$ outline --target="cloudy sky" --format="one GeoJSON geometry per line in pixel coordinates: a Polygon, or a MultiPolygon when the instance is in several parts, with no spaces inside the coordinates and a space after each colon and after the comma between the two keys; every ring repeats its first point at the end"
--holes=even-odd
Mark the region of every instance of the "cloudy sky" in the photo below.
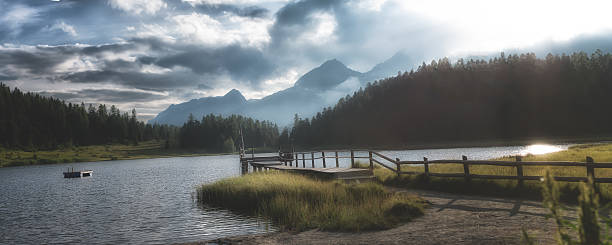
{"type": "Polygon", "coordinates": [[[496,1],[336,0],[305,0],[299,1],[277,0],[0,0],[0,80],[9,86],[53,96],[72,102],[117,104],[121,110],[136,108],[144,121],[170,105],[201,97],[222,95],[233,88],[239,89],[248,98],[259,98],[293,85],[297,78],[326,60],[336,58],[355,70],[364,72],[401,50],[421,60],[450,56],[482,55],[507,50],[548,50],[563,52],[582,47],[608,49],[612,44],[612,15],[608,14],[612,6],[604,1],[496,1]]]}

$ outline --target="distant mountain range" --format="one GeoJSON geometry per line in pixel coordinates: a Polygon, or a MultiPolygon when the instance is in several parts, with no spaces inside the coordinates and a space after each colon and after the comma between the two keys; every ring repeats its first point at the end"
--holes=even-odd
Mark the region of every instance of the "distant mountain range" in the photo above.
{"type": "Polygon", "coordinates": [[[216,114],[225,116],[236,114],[247,116],[261,120],[269,120],[280,126],[286,126],[292,123],[295,113],[303,118],[312,116],[325,107],[334,105],[341,98],[357,90],[368,82],[396,75],[398,71],[405,71],[411,69],[416,61],[400,51],[391,58],[377,65],[367,72],[362,73],[351,69],[336,59],[328,60],[318,67],[306,73],[295,82],[294,86],[259,99],[246,100],[238,90],[234,89],[223,96],[201,98],[170,106],[148,122],[151,123],[182,125],[188,118],[189,114],[193,114],[197,119],[207,114],[216,114]]]}

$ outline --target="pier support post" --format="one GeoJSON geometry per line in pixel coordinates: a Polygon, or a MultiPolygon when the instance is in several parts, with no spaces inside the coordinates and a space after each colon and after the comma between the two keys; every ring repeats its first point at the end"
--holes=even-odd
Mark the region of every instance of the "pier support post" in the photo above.
{"type": "Polygon", "coordinates": [[[312,168],[315,168],[315,165],[314,152],[311,152],[311,158],[312,168]]]}
{"type": "Polygon", "coordinates": [[[338,151],[335,151],[335,158],[336,164],[336,168],[339,168],[339,162],[338,151]]]}
{"type": "Polygon", "coordinates": [[[429,166],[428,159],[427,157],[423,157],[424,165],[424,173],[426,177],[429,177],[429,166]]]}
{"type": "Polygon", "coordinates": [[[305,153],[302,153],[302,167],[305,168],[305,153]]]}
{"type": "Polygon", "coordinates": [[[354,150],[352,149],[350,150],[351,160],[351,168],[354,168],[355,166],[354,154],[354,150]]]}
{"type": "Polygon", "coordinates": [[[323,168],[326,168],[326,164],[325,153],[324,151],[321,152],[322,158],[323,168]]]}
{"type": "Polygon", "coordinates": [[[462,156],[464,172],[464,174],[466,182],[470,182],[471,180],[469,169],[469,167],[468,163],[464,162],[468,160],[467,156],[462,156]]]}
{"type": "Polygon", "coordinates": [[[373,156],[372,151],[369,151],[369,168],[372,173],[374,169],[373,160],[373,156]]]}

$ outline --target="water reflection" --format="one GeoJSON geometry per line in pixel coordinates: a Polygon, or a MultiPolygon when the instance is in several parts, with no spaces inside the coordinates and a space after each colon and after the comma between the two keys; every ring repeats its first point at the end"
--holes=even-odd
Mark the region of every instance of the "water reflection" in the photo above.
{"type": "Polygon", "coordinates": [[[540,144],[536,144],[532,145],[529,145],[519,154],[524,156],[527,155],[538,155],[551,153],[565,150],[568,148],[566,147],[562,147],[554,145],[540,144]]]}

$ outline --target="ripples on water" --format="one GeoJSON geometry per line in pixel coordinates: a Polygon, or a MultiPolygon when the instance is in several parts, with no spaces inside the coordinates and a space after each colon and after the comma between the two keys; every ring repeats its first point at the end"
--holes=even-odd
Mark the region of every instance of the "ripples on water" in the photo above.
{"type": "MultiPolygon", "coordinates": [[[[220,209],[203,208],[195,203],[192,196],[197,185],[240,174],[238,157],[233,155],[180,158],[173,158],[48,165],[0,168],[0,244],[47,243],[68,243],[107,244],[126,243],[139,244],[188,242],[214,239],[223,237],[265,232],[275,230],[269,222],[220,209]],[[78,169],[93,169],[93,176],[80,179],[63,179],[62,172],[71,165],[78,169]]],[[[557,145],[552,148],[539,146],[496,147],[398,151],[384,151],[383,154],[404,160],[421,160],[424,156],[430,159],[460,159],[463,154],[472,159],[486,159],[528,153],[536,154],[546,151],[567,149],[568,145],[557,145]]],[[[350,160],[344,158],[339,164],[345,167],[350,165],[350,160]]],[[[327,167],[335,165],[334,159],[327,159],[327,167]]],[[[322,162],[318,161],[315,166],[321,166],[322,162]]],[[[310,167],[311,162],[305,164],[310,167]]]]}
{"type": "Polygon", "coordinates": [[[0,168],[0,243],[88,243],[110,244],[115,243],[168,243],[206,240],[235,235],[265,232],[273,229],[267,222],[236,214],[225,210],[199,207],[192,198],[196,185],[239,174],[238,156],[214,156],[209,157],[175,158],[53,165],[39,166],[0,168]],[[62,172],[69,166],[73,166],[77,169],[93,169],[93,176],[80,179],[63,179],[62,172]]]}

